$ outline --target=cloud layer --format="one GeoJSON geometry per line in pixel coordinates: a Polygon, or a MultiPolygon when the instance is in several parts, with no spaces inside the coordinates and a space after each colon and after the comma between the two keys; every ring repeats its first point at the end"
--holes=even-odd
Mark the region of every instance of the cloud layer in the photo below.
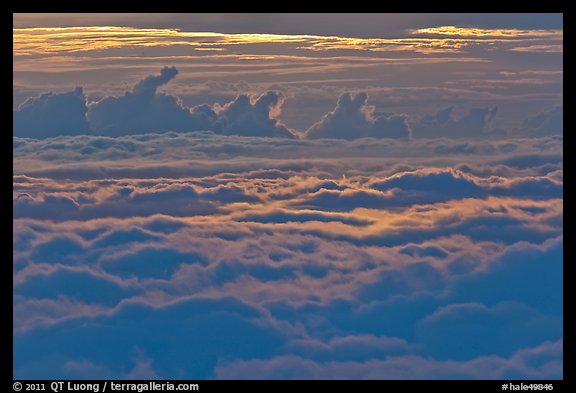
{"type": "MultiPolygon", "coordinates": [[[[119,136],[65,136],[45,140],[14,137],[13,228],[15,378],[173,378],[420,379],[475,378],[562,379],[563,141],[561,136],[467,141],[446,139],[405,141],[390,138],[322,141],[215,134],[211,132],[162,133],[119,136]]],[[[271,93],[258,99],[239,98],[241,109],[252,120],[265,118],[282,99],[271,93]]],[[[234,125],[233,105],[222,110],[234,125]]],[[[273,122],[263,122],[268,131],[281,126],[273,122]]],[[[149,79],[152,86],[164,79],[149,79]]]]}

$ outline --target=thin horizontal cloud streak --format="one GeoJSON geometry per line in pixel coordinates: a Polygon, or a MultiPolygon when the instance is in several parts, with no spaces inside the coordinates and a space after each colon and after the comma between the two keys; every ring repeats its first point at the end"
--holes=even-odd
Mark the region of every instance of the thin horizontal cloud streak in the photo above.
{"type": "Polygon", "coordinates": [[[173,29],[144,29],[111,26],[106,28],[92,27],[75,27],[51,29],[33,28],[24,28],[14,29],[14,36],[16,54],[22,56],[60,52],[66,49],[78,52],[115,49],[125,47],[186,45],[196,49],[235,50],[237,46],[242,46],[272,43],[317,51],[333,50],[342,48],[366,51],[393,50],[432,53],[436,51],[457,51],[471,43],[480,41],[491,45],[510,42],[521,44],[550,40],[557,42],[563,38],[562,30],[480,29],[446,26],[410,30],[410,37],[387,38],[361,38],[338,36],[263,34],[233,34],[202,32],[190,32],[173,29]],[[85,37],[90,37],[96,33],[107,38],[88,46],[80,44],[85,37]],[[436,36],[447,37],[453,39],[448,42],[436,36]]]}

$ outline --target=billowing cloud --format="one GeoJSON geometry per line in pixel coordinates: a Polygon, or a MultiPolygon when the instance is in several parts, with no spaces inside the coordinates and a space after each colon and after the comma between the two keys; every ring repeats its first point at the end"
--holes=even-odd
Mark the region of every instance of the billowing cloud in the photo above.
{"type": "MultiPolygon", "coordinates": [[[[335,109],[304,131],[292,130],[279,120],[286,95],[275,90],[268,90],[260,95],[252,94],[240,94],[226,104],[202,104],[207,100],[213,102],[201,91],[192,97],[192,101],[200,104],[189,107],[177,96],[159,91],[161,87],[172,81],[179,73],[177,67],[163,67],[158,75],[150,75],[135,84],[132,89],[118,96],[106,96],[98,101],[87,104],[82,87],[68,93],[48,93],[28,99],[13,111],[14,134],[21,137],[43,138],[70,135],[93,134],[106,135],[115,137],[135,134],[176,132],[209,131],[230,136],[298,138],[317,139],[327,138],[349,140],[366,138],[409,139],[413,136],[421,138],[470,138],[496,136],[501,137],[506,134],[507,130],[492,126],[498,107],[473,107],[460,117],[453,116],[454,107],[450,106],[434,114],[424,116],[377,112],[373,106],[368,104],[368,94],[364,92],[355,94],[345,93],[340,95],[335,109]]],[[[563,111],[561,105],[527,119],[515,129],[532,136],[557,135],[563,132],[563,111]]],[[[472,152],[479,147],[464,143],[449,149],[439,145],[435,151],[439,153],[461,153],[472,152]]],[[[306,106],[307,99],[288,93],[291,97],[290,101],[306,106]]],[[[309,120],[318,119],[306,110],[299,110],[309,120]]],[[[293,124],[310,124],[306,121],[290,119],[293,124]]],[[[328,102],[328,93],[324,92],[324,100],[328,102]]],[[[225,99],[229,100],[232,94],[228,94],[225,99]]],[[[278,85],[279,90],[287,90],[278,85]]],[[[295,113],[292,107],[291,116],[295,113]]]]}
{"type": "MultiPolygon", "coordinates": [[[[161,376],[167,372],[180,372],[180,377],[193,378],[209,378],[219,358],[227,354],[236,358],[247,359],[266,356],[274,348],[283,342],[282,333],[258,321],[261,314],[257,309],[233,297],[218,298],[200,298],[176,301],[159,308],[139,302],[126,302],[111,314],[72,320],[69,324],[48,326],[36,331],[15,334],[14,341],[19,350],[14,362],[15,373],[23,378],[41,375],[66,376],[71,362],[88,362],[98,365],[104,365],[110,375],[127,378],[128,374],[135,376],[133,355],[135,351],[154,357],[155,372],[161,376]],[[154,349],[158,345],[163,345],[165,356],[158,358],[154,349]],[[101,332],[98,340],[94,340],[93,334],[102,328],[108,333],[101,332]],[[47,365],[42,369],[33,366],[34,362],[47,365]],[[170,335],[159,334],[170,330],[170,335]],[[35,356],[33,346],[38,348],[35,356]],[[214,340],[205,340],[210,335],[214,340]],[[146,330],[139,329],[145,325],[146,330]],[[196,355],[191,357],[193,351],[196,355]]],[[[87,375],[75,366],[75,371],[81,375],[87,375]]]]}
{"type": "Polygon", "coordinates": [[[174,67],[163,67],[159,75],[151,75],[138,82],[132,89],[117,97],[109,96],[90,104],[87,109],[81,88],[64,95],[49,94],[27,101],[15,112],[15,133],[25,136],[38,136],[35,130],[44,124],[46,116],[54,116],[56,123],[48,128],[49,136],[78,134],[89,130],[88,122],[95,133],[113,136],[119,136],[144,133],[184,132],[204,130],[231,135],[295,138],[294,134],[274,117],[279,114],[284,98],[279,92],[269,91],[256,98],[240,94],[236,99],[221,107],[217,107],[217,114],[211,106],[204,104],[189,108],[177,97],[157,90],[177,76],[178,70],[174,67]],[[74,99],[82,103],[83,112],[71,112],[77,117],[71,117],[69,112],[60,114],[67,105],[74,109],[73,105],[62,101],[74,99]],[[75,119],[79,124],[66,124],[67,119],[75,119]],[[29,125],[34,121],[36,125],[29,125]]]}
{"type": "Polygon", "coordinates": [[[159,75],[148,76],[135,85],[132,90],[119,97],[107,97],[90,105],[87,116],[93,129],[97,132],[115,136],[138,133],[153,132],[180,131],[210,130],[216,114],[208,107],[202,106],[190,109],[184,106],[178,98],[162,92],[158,92],[158,88],[172,80],[179,73],[175,67],[164,67],[159,75]]]}
{"type": "Polygon", "coordinates": [[[295,135],[270,114],[272,113],[276,114],[280,111],[284,98],[281,93],[274,91],[268,91],[257,98],[253,99],[246,95],[240,95],[233,101],[225,105],[218,113],[218,117],[215,127],[216,131],[229,135],[259,136],[266,137],[277,137],[294,138],[295,135]]]}
{"type": "Polygon", "coordinates": [[[562,322],[560,318],[543,315],[521,304],[510,302],[500,302],[491,307],[476,303],[454,304],[440,308],[419,322],[417,326],[417,335],[419,340],[425,343],[424,353],[431,355],[438,359],[446,359],[469,360],[485,354],[509,357],[519,348],[527,348],[535,346],[548,339],[556,340],[562,337],[562,322]]]}
{"type": "Polygon", "coordinates": [[[362,91],[354,96],[349,93],[345,93],[340,96],[335,109],[309,128],[306,133],[306,137],[310,139],[326,138],[345,139],[349,140],[353,139],[369,137],[376,138],[407,138],[411,136],[411,131],[408,125],[406,116],[402,115],[389,115],[379,114],[375,112],[374,107],[367,105],[368,95],[362,91]]]}
{"type": "Polygon", "coordinates": [[[86,119],[87,108],[86,103],[86,99],[82,88],[79,87],[72,91],[64,93],[46,93],[36,97],[30,98],[20,105],[17,109],[13,111],[13,133],[18,136],[42,139],[62,135],[76,135],[89,133],[90,127],[86,119]]]}

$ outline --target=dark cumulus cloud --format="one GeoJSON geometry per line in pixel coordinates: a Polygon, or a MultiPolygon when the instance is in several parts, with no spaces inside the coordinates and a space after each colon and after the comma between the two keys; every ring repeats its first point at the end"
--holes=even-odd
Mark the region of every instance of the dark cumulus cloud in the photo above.
{"type": "Polygon", "coordinates": [[[21,137],[45,138],[66,135],[96,134],[114,137],[147,133],[210,131],[226,135],[295,138],[295,134],[274,117],[280,113],[284,98],[280,92],[268,91],[256,98],[243,94],[223,106],[214,108],[205,104],[187,108],[178,97],[157,90],[172,80],[178,75],[177,67],[163,67],[159,75],[151,75],[141,80],[129,91],[120,96],[109,96],[88,105],[82,87],[67,93],[48,93],[29,99],[13,112],[14,122],[13,133],[21,137]]]}
{"type": "Polygon", "coordinates": [[[240,95],[233,101],[224,106],[218,114],[218,119],[215,126],[216,131],[225,134],[229,134],[248,136],[265,136],[294,138],[296,136],[276,119],[271,117],[271,112],[279,112],[284,99],[281,93],[274,91],[269,91],[252,101],[248,95],[240,95]]]}
{"type": "Polygon", "coordinates": [[[13,133],[21,137],[42,138],[64,135],[76,135],[88,133],[90,130],[90,126],[86,118],[87,109],[85,96],[82,88],[78,87],[71,92],[59,93],[49,92],[36,97],[31,98],[22,103],[17,109],[13,111],[13,133]]]}
{"type": "Polygon", "coordinates": [[[178,98],[158,91],[158,88],[168,83],[179,73],[175,67],[164,67],[159,75],[148,76],[136,84],[132,90],[119,97],[107,97],[91,105],[88,112],[87,117],[95,131],[105,134],[114,135],[123,135],[137,133],[154,132],[208,130],[212,128],[216,115],[209,107],[203,106],[192,108],[185,107],[178,98]]]}
{"type": "Polygon", "coordinates": [[[432,115],[426,115],[419,119],[413,119],[410,124],[412,128],[414,136],[426,138],[441,137],[463,138],[478,137],[489,131],[489,126],[497,112],[497,107],[487,108],[472,108],[464,115],[456,118],[453,114],[454,107],[452,106],[447,108],[443,109],[432,115]]]}
{"type": "Polygon", "coordinates": [[[528,134],[532,135],[541,136],[548,135],[563,134],[563,106],[559,105],[547,111],[544,111],[532,116],[526,118],[523,124],[523,129],[527,131],[528,134]]]}
{"type": "Polygon", "coordinates": [[[220,108],[214,108],[205,104],[189,108],[184,105],[179,98],[158,91],[159,87],[169,82],[177,76],[178,70],[174,67],[164,67],[159,75],[148,76],[134,86],[133,90],[119,97],[107,97],[90,106],[87,116],[94,129],[98,132],[115,136],[139,133],[177,131],[182,132],[205,130],[227,135],[295,138],[294,134],[272,116],[280,111],[284,98],[280,93],[272,91],[266,92],[257,98],[242,94],[232,101],[220,108]]]}
{"type": "Polygon", "coordinates": [[[367,105],[368,95],[363,92],[353,95],[349,93],[345,93],[340,96],[335,109],[324,116],[321,120],[310,127],[306,134],[307,138],[312,139],[326,138],[343,139],[348,140],[367,137],[380,138],[410,138],[411,132],[406,116],[402,115],[385,115],[374,112],[374,107],[367,105]]]}
{"type": "MultiPolygon", "coordinates": [[[[14,136],[40,139],[54,137],[93,134],[113,137],[149,133],[210,131],[219,134],[252,137],[272,137],[296,139],[331,139],[352,140],[364,138],[393,139],[407,140],[413,138],[473,138],[504,135],[507,131],[493,128],[492,123],[498,112],[498,107],[473,107],[461,116],[454,115],[454,107],[450,106],[435,113],[422,116],[411,116],[401,113],[383,113],[368,103],[368,94],[364,92],[341,94],[334,109],[326,114],[306,131],[291,130],[279,120],[285,97],[280,91],[269,90],[259,95],[241,94],[226,104],[186,106],[179,97],[158,90],[170,82],[180,73],[176,67],[163,67],[158,75],[149,75],[140,81],[130,90],[119,96],[107,96],[95,102],[88,102],[81,86],[69,92],[57,93],[50,92],[30,98],[13,111],[13,132],[14,136]]],[[[563,133],[563,106],[560,105],[526,118],[517,128],[522,135],[533,136],[559,135],[563,133]]]]}

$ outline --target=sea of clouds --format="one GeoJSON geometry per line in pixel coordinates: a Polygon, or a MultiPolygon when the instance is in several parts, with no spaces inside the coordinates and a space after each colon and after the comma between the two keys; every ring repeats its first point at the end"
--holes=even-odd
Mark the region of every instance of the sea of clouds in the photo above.
{"type": "Polygon", "coordinates": [[[225,106],[187,108],[176,98],[156,90],[178,73],[167,67],[159,75],[147,77],[126,94],[87,104],[82,90],[31,98],[14,111],[13,164],[14,378],[70,378],[290,378],[309,379],[562,378],[563,145],[561,108],[527,118],[524,136],[496,132],[480,139],[496,109],[477,109],[457,119],[449,109],[411,123],[405,115],[376,113],[363,93],[341,95],[336,107],[305,132],[290,130],[274,117],[283,99],[277,92],[267,92],[258,97],[241,96],[225,106]]]}

